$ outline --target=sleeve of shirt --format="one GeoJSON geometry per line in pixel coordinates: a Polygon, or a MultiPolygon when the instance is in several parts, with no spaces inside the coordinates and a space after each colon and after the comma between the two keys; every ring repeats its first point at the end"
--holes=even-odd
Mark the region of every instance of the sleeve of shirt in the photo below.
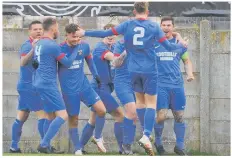
{"type": "Polygon", "coordinates": [[[110,52],[110,50],[105,46],[100,45],[96,47],[94,51],[94,56],[95,56],[101,59],[101,60],[105,60],[105,58],[104,58],[106,53],[110,52]]]}
{"type": "Polygon", "coordinates": [[[107,29],[109,30],[92,30],[94,31],[90,30],[86,30],[85,32],[85,36],[94,37],[104,38],[105,37],[111,36],[115,33],[112,32],[112,29],[107,29]]]}
{"type": "Polygon", "coordinates": [[[58,45],[52,45],[54,46],[50,46],[52,47],[51,50],[52,53],[56,59],[58,61],[62,64],[67,67],[70,67],[75,59],[77,55],[77,51],[75,51],[68,57],[66,57],[65,53],[62,52],[60,46],[58,45]]]}
{"type": "Polygon", "coordinates": [[[114,35],[119,35],[120,34],[124,35],[125,34],[128,23],[128,21],[126,21],[117,26],[112,28],[112,31],[114,35]]]}
{"type": "Polygon", "coordinates": [[[23,56],[24,56],[29,53],[32,48],[32,45],[30,43],[27,43],[23,44],[21,48],[19,54],[20,52],[20,57],[23,56]]]}

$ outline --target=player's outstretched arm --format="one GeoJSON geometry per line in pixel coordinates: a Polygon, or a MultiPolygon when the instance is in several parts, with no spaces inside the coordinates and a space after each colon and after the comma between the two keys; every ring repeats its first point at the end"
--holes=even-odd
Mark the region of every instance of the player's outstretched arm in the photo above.
{"type": "Polygon", "coordinates": [[[181,44],[178,44],[170,43],[167,39],[164,33],[158,24],[157,24],[155,28],[156,29],[155,32],[155,37],[158,38],[158,42],[160,42],[162,46],[166,48],[168,51],[172,51],[178,49],[184,48],[185,47],[181,44]]]}
{"type": "Polygon", "coordinates": [[[82,28],[78,28],[80,29],[77,31],[78,36],[81,37],[85,36],[92,37],[98,37],[103,38],[108,36],[112,36],[114,34],[112,30],[111,29],[107,30],[83,30],[82,28]]]}
{"type": "Polygon", "coordinates": [[[117,26],[107,30],[85,30],[81,28],[78,29],[77,34],[80,37],[86,36],[93,37],[98,37],[102,38],[114,35],[124,34],[125,30],[125,29],[127,26],[127,22],[124,22],[117,26]]]}

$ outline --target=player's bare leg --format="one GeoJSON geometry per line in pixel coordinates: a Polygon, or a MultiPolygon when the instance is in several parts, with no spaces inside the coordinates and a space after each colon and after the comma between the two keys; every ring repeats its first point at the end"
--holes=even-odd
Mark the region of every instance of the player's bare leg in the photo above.
{"type": "Polygon", "coordinates": [[[106,109],[102,101],[100,100],[96,102],[93,106],[94,110],[95,108],[96,114],[100,117],[104,117],[106,113],[106,109]]]}

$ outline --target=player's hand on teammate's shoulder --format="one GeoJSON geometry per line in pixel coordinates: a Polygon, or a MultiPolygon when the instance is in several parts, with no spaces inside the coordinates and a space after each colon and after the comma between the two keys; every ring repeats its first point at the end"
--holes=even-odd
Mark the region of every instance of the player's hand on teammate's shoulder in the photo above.
{"type": "Polygon", "coordinates": [[[186,37],[184,37],[182,41],[180,41],[183,45],[184,47],[188,47],[189,41],[190,40],[186,37]]]}
{"type": "Polygon", "coordinates": [[[78,37],[83,37],[85,34],[85,30],[80,27],[78,27],[77,34],[78,37]]]}
{"type": "Polygon", "coordinates": [[[34,39],[32,43],[32,46],[33,50],[36,44],[39,40],[40,39],[34,39]]]}
{"type": "Polygon", "coordinates": [[[115,67],[120,67],[122,64],[127,55],[127,53],[125,50],[119,57],[115,57],[113,61],[112,60],[112,65],[115,67]]]}
{"type": "Polygon", "coordinates": [[[181,33],[174,32],[173,34],[175,38],[176,36],[176,40],[180,42],[178,43],[181,43],[184,47],[188,47],[189,39],[185,37],[186,38],[182,38],[180,34],[181,33]]]}
{"type": "Polygon", "coordinates": [[[193,74],[189,75],[187,75],[187,81],[190,82],[194,80],[195,79],[193,74]]]}

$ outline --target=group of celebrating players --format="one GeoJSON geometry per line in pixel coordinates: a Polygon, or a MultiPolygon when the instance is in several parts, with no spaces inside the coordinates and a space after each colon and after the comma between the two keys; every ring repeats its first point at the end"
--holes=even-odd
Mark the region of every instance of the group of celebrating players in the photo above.
{"type": "Polygon", "coordinates": [[[118,145],[119,153],[125,155],[133,155],[132,145],[135,141],[136,127],[137,116],[142,128],[142,136],[138,143],[143,148],[148,155],[155,155],[152,145],[152,131],[154,128],[155,136],[154,145],[158,154],[163,155],[167,154],[163,146],[162,139],[162,134],[168,109],[171,109],[174,117],[174,131],[176,135],[176,144],[173,152],[179,155],[186,155],[184,144],[184,140],[186,125],[183,118],[186,101],[184,89],[184,84],[180,67],[180,60],[183,60],[188,82],[194,80],[192,69],[192,64],[188,56],[187,47],[188,41],[183,40],[179,33],[173,32],[174,26],[174,20],[170,17],[163,17],[159,27],[158,23],[148,20],[148,2],[135,2],[133,11],[135,18],[124,22],[115,27],[113,24],[107,24],[104,29],[98,31],[94,30],[85,31],[76,24],[69,24],[65,26],[66,40],[58,45],[55,40],[59,34],[57,21],[53,18],[45,18],[42,24],[40,21],[33,21],[29,26],[29,39],[21,46],[20,53],[20,76],[17,88],[19,95],[19,100],[17,117],[12,127],[12,140],[10,152],[15,153],[22,153],[18,145],[22,131],[23,124],[28,118],[30,111],[34,111],[38,117],[38,129],[41,139],[40,143],[37,149],[41,153],[63,153],[62,151],[58,151],[51,145],[51,141],[64,123],[68,119],[69,131],[69,137],[73,143],[75,156],[85,154],[84,147],[90,139],[97,145],[99,151],[103,153],[107,152],[104,146],[102,134],[105,122],[105,114],[108,113],[112,115],[115,121],[114,126],[114,132],[118,145]],[[89,120],[83,129],[79,139],[78,123],[81,101],[91,109],[89,120]],[[89,44],[81,39],[83,36],[98,37],[103,38],[102,42],[98,42],[91,53],[89,44]],[[90,83],[84,72],[84,58],[92,74],[93,78],[90,83]],[[122,108],[111,94],[114,90],[125,111],[122,108]],[[121,39],[115,42],[115,35],[124,35],[121,39]],[[58,88],[57,77],[57,73],[61,89],[61,94],[58,88]]]}

